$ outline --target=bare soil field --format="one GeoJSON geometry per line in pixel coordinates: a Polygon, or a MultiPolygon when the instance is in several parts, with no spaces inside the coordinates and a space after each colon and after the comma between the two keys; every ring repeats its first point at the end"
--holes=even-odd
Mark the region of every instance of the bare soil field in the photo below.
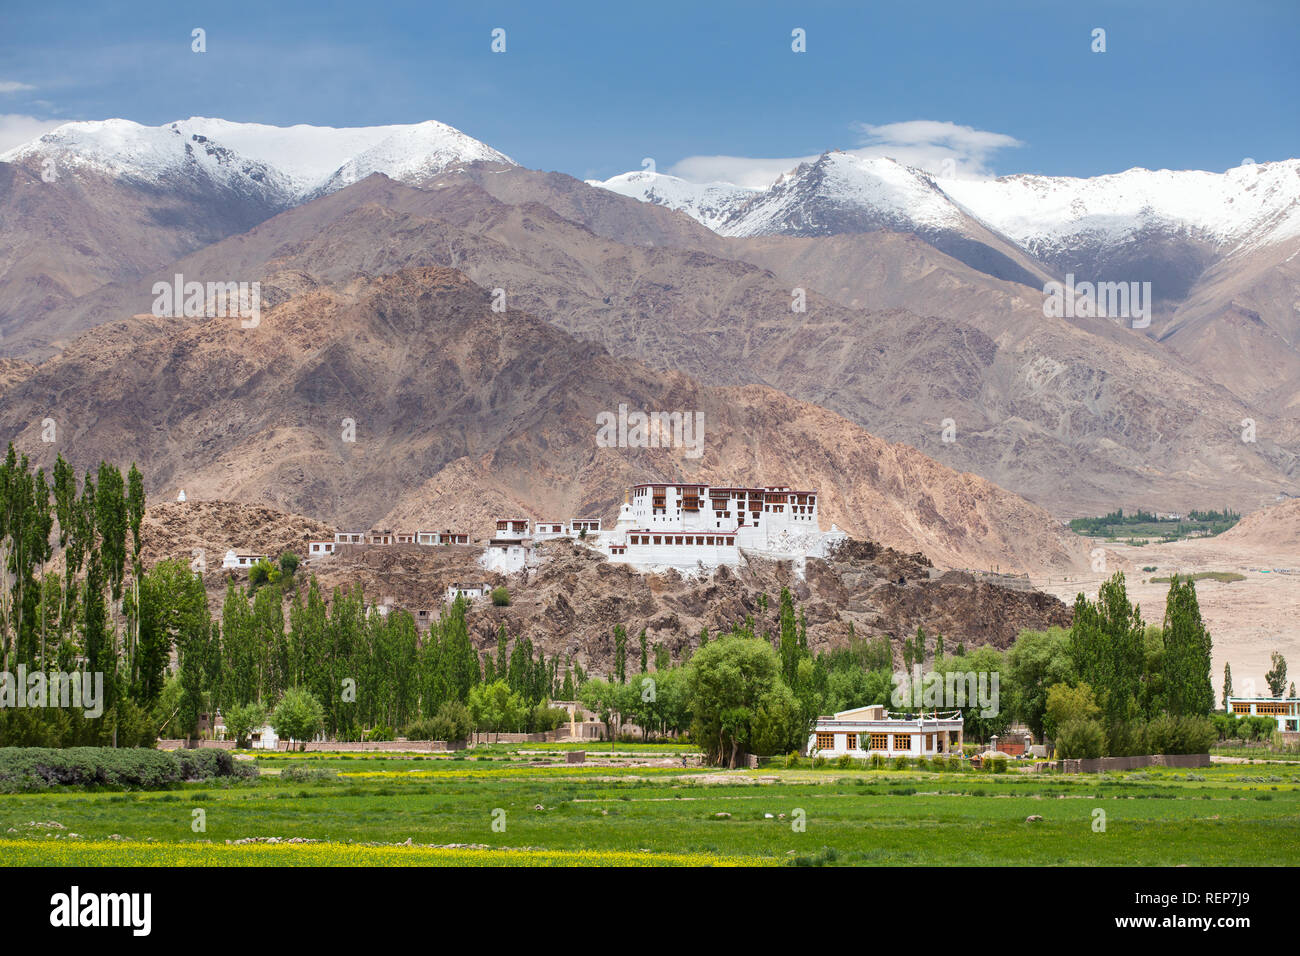
{"type": "Polygon", "coordinates": [[[1173,573],[1238,572],[1245,579],[1228,583],[1205,579],[1195,582],[1200,608],[1213,640],[1213,677],[1217,695],[1221,690],[1224,662],[1231,663],[1236,693],[1246,693],[1245,680],[1254,680],[1257,693],[1268,695],[1263,675],[1270,668],[1270,652],[1278,649],[1289,662],[1288,683],[1300,676],[1300,534],[1295,533],[1300,501],[1293,501],[1246,516],[1238,526],[1216,537],[1134,547],[1120,544],[1105,544],[1108,573],[1031,576],[1034,585],[1070,604],[1080,591],[1095,599],[1099,584],[1117,568],[1125,572],[1130,599],[1140,604],[1147,622],[1159,622],[1163,616],[1168,583],[1150,583],[1153,577],[1167,577],[1173,573]],[[1142,568],[1155,566],[1155,572],[1144,572],[1142,568]]]}

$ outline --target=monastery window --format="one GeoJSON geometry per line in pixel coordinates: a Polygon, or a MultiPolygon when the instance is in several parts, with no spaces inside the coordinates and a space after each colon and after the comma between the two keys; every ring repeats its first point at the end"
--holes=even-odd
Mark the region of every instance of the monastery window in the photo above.
{"type": "Polygon", "coordinates": [[[821,750],[834,749],[834,733],[822,733],[820,732],[816,734],[816,749],[821,750]]]}
{"type": "Polygon", "coordinates": [[[888,750],[888,734],[884,733],[872,733],[870,736],[870,750],[888,750]]]}
{"type": "Polygon", "coordinates": [[[857,733],[850,733],[846,735],[846,749],[851,750],[857,749],[857,733]]]}
{"type": "Polygon", "coordinates": [[[661,536],[655,535],[653,541],[654,544],[657,545],[661,544],[661,536]]]}
{"type": "Polygon", "coordinates": [[[894,749],[908,751],[912,750],[911,743],[911,735],[905,734],[894,734],[894,749]]]}
{"type": "Polygon", "coordinates": [[[1256,715],[1284,715],[1288,713],[1288,708],[1286,704],[1269,702],[1256,704],[1256,715]]]}

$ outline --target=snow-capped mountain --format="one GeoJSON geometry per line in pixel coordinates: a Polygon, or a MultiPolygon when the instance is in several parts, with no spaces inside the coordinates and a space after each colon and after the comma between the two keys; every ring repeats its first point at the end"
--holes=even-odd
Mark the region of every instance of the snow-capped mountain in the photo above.
{"type": "Polygon", "coordinates": [[[1183,236],[1208,242],[1224,255],[1241,246],[1280,241],[1300,235],[1300,159],[1242,166],[1221,173],[1135,169],[1088,179],[1018,175],[989,180],[944,179],[936,181],[946,194],[1029,251],[1048,255],[1084,242],[1118,243],[1154,233],[1183,236]]]}
{"type": "Polygon", "coordinates": [[[718,231],[741,206],[762,193],[761,190],[724,183],[697,184],[675,176],[643,170],[625,173],[604,181],[588,180],[588,184],[646,202],[685,212],[709,228],[718,231]]]}
{"type": "Polygon", "coordinates": [[[1300,237],[1300,159],[1242,166],[1223,173],[1136,169],[1087,179],[1017,175],[987,180],[940,178],[890,159],[833,151],[786,174],[763,191],[722,183],[696,184],[661,174],[633,172],[593,185],[683,211],[721,235],[743,237],[779,234],[816,236],[887,229],[932,237],[939,234],[974,235],[983,228],[1050,267],[1109,266],[1106,252],[1155,239],[1180,239],[1204,248],[1203,256],[1221,257],[1235,251],[1300,237]]]}
{"type": "Polygon", "coordinates": [[[804,163],[780,179],[723,223],[720,231],[729,236],[753,236],[779,234],[821,235],[889,228],[905,231],[961,229],[965,216],[925,173],[886,158],[864,158],[837,151],[824,154],[813,163],[804,163]]]}
{"type": "Polygon", "coordinates": [[[353,128],[295,126],[286,128],[197,117],[153,127],[119,119],[65,124],[32,142],[0,154],[0,162],[52,161],[55,173],[81,169],[153,185],[175,188],[191,180],[258,196],[272,205],[285,207],[347,185],[377,171],[403,182],[418,183],[453,165],[478,161],[514,164],[508,157],[446,124],[432,121],[417,124],[353,128]]]}

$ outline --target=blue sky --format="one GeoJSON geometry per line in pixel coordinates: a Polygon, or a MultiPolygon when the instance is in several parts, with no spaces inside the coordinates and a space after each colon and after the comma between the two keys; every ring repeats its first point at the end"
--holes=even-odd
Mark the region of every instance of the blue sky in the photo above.
{"type": "Polygon", "coordinates": [[[1300,4],[1294,0],[1067,2],[1024,0],[917,3],[564,3],[314,2],[309,1],[78,3],[44,0],[0,12],[0,142],[7,147],[50,121],[121,117],[153,125],[198,114],[274,124],[367,125],[443,120],[532,167],[602,178],[640,166],[650,156],[661,170],[697,171],[691,157],[795,158],[872,141],[881,152],[904,147],[920,159],[956,154],[963,166],[1000,174],[1020,172],[1088,176],[1138,166],[1222,170],[1249,157],[1259,162],[1300,156],[1300,4]],[[190,33],[197,26],[207,30],[207,53],[192,53],[190,33]],[[491,30],[506,29],[506,53],[491,53],[491,30]],[[791,52],[791,29],[807,32],[807,53],[791,52]],[[1093,28],[1106,29],[1106,53],[1091,52],[1093,28]]]}

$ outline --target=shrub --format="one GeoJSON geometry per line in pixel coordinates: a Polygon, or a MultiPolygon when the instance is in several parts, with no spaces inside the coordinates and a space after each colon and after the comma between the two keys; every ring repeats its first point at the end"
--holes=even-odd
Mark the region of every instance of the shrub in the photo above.
{"type": "Polygon", "coordinates": [[[964,769],[964,762],[961,756],[957,754],[950,754],[947,759],[947,768],[951,771],[960,771],[964,769]]]}
{"type": "Polygon", "coordinates": [[[870,757],[870,767],[873,769],[884,769],[887,765],[887,758],[882,753],[872,753],[870,757]]]}
{"type": "Polygon", "coordinates": [[[851,769],[854,765],[853,758],[848,754],[841,754],[836,761],[836,767],[839,769],[851,769]]]}
{"type": "Polygon", "coordinates": [[[1000,773],[1006,773],[1008,762],[1006,757],[999,756],[990,758],[984,763],[984,769],[995,774],[1000,773]]]}
{"type": "Polygon", "coordinates": [[[337,779],[337,772],[321,768],[314,768],[292,765],[282,770],[280,776],[282,780],[294,782],[311,782],[337,779]]]}
{"type": "Polygon", "coordinates": [[[908,769],[908,757],[899,755],[894,759],[893,766],[895,770],[904,770],[908,769]]]}
{"type": "Polygon", "coordinates": [[[494,606],[502,607],[510,605],[511,598],[508,589],[504,586],[498,586],[491,591],[491,599],[494,606]]]}
{"type": "Polygon", "coordinates": [[[1106,741],[1105,731],[1100,722],[1094,719],[1074,719],[1066,722],[1059,727],[1056,734],[1056,756],[1061,759],[1092,758],[1101,757],[1105,751],[1106,741]]]}
{"type": "Polygon", "coordinates": [[[474,730],[474,720],[466,705],[458,701],[449,701],[442,704],[432,721],[435,734],[431,739],[450,741],[459,741],[467,739],[474,730]]]}
{"type": "Polygon", "coordinates": [[[392,741],[395,735],[394,731],[391,727],[383,726],[377,726],[365,734],[365,740],[372,742],[377,742],[392,741]]]}
{"type": "Polygon", "coordinates": [[[800,767],[800,755],[796,752],[793,751],[784,757],[784,767],[787,769],[792,769],[800,767]]]}
{"type": "Polygon", "coordinates": [[[295,573],[300,563],[300,559],[298,555],[292,552],[283,552],[279,559],[279,563],[282,574],[286,577],[292,577],[295,573]]]}
{"type": "Polygon", "coordinates": [[[1146,727],[1146,739],[1151,753],[1164,754],[1183,754],[1206,753],[1217,737],[1217,730],[1208,718],[1163,715],[1152,720],[1146,727]]]}
{"type": "Polygon", "coordinates": [[[216,750],[203,750],[168,752],[145,749],[79,747],[63,749],[0,747],[0,792],[11,793],[37,791],[57,786],[102,786],[116,788],[165,789],[187,780],[203,780],[218,777],[251,777],[257,774],[256,767],[250,763],[234,761],[228,752],[216,750]]]}

